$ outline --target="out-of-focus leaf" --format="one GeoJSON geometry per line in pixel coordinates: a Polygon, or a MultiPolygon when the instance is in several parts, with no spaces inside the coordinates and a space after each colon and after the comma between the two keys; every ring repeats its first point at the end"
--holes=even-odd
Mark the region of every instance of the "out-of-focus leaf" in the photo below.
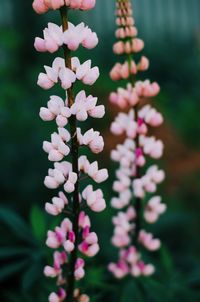
{"type": "Polygon", "coordinates": [[[169,251],[166,246],[162,245],[161,249],[160,250],[161,260],[164,267],[164,268],[169,275],[173,270],[174,267],[173,260],[169,251]]]}
{"type": "Polygon", "coordinates": [[[172,294],[167,287],[163,284],[151,278],[144,278],[142,282],[143,285],[146,290],[146,293],[147,295],[150,299],[150,301],[161,302],[159,301],[166,302],[173,301],[172,298],[172,294]]]}
{"type": "Polygon", "coordinates": [[[28,248],[18,247],[14,246],[12,247],[2,247],[0,250],[0,260],[16,257],[21,256],[27,255],[29,254],[31,250],[28,248]]]}
{"type": "Polygon", "coordinates": [[[87,274],[87,278],[89,286],[96,287],[96,288],[101,287],[99,288],[103,287],[105,288],[104,274],[104,270],[101,268],[94,268],[96,267],[88,269],[87,274]]]}
{"type": "Polygon", "coordinates": [[[120,302],[127,302],[131,301],[144,302],[144,299],[143,294],[141,290],[138,285],[138,283],[137,285],[134,279],[133,280],[126,284],[126,285],[123,290],[122,297],[121,296],[120,302]]]}
{"type": "Polygon", "coordinates": [[[40,209],[38,206],[34,206],[31,211],[30,218],[33,231],[33,232],[35,236],[39,241],[43,241],[44,238],[46,234],[46,224],[44,214],[40,209]]]}
{"type": "Polygon", "coordinates": [[[22,280],[22,286],[23,290],[28,290],[33,286],[36,281],[42,278],[42,265],[39,261],[39,263],[33,262],[29,268],[27,269],[23,275],[22,280]]]}
{"type": "Polygon", "coordinates": [[[195,268],[189,275],[187,279],[187,283],[192,286],[196,286],[200,287],[200,268],[199,266],[195,268]]]}
{"type": "Polygon", "coordinates": [[[13,274],[17,273],[23,269],[28,265],[29,261],[29,259],[24,259],[26,260],[20,260],[16,262],[12,263],[9,263],[2,267],[1,266],[0,273],[0,281],[4,280],[11,276],[11,275],[15,275],[13,274]]]}
{"type": "Polygon", "coordinates": [[[19,237],[19,238],[32,243],[34,242],[32,234],[29,227],[23,219],[15,212],[7,208],[0,207],[0,222],[3,223],[10,228],[17,237],[19,237]]]}
{"type": "MultiPolygon", "coordinates": [[[[36,299],[31,297],[31,295],[27,293],[20,293],[19,290],[16,294],[16,292],[5,291],[3,294],[4,297],[6,302],[35,302],[36,299]]],[[[37,299],[37,302],[41,302],[42,301],[37,299]]]]}

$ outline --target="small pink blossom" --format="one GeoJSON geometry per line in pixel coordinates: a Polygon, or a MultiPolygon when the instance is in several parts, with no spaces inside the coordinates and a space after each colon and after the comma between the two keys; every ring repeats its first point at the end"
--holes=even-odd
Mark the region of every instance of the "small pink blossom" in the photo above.
{"type": "Polygon", "coordinates": [[[53,197],[52,199],[52,203],[47,203],[45,204],[45,208],[46,212],[50,214],[51,215],[56,216],[60,214],[63,210],[66,204],[67,206],[68,202],[68,201],[63,192],[59,192],[59,197],[53,197]]]}
{"type": "Polygon", "coordinates": [[[85,275],[84,267],[85,263],[85,262],[82,258],[78,258],[76,262],[74,275],[76,280],[81,280],[85,275]]]}
{"type": "Polygon", "coordinates": [[[51,136],[51,142],[45,141],[43,143],[43,150],[47,153],[49,154],[48,159],[51,161],[60,161],[66,156],[70,153],[70,149],[67,144],[68,143],[70,139],[70,135],[68,131],[64,128],[58,128],[58,133],[54,132],[51,136]]]}
{"type": "Polygon", "coordinates": [[[67,181],[66,182],[64,185],[64,190],[68,193],[72,193],[75,189],[75,185],[78,179],[78,175],[74,172],[69,172],[67,181]]]}
{"type": "Polygon", "coordinates": [[[97,98],[94,97],[90,95],[87,98],[85,92],[86,91],[80,91],[77,95],[73,104],[70,109],[71,114],[76,115],[77,120],[81,121],[85,121],[88,117],[89,116],[96,118],[101,118],[104,116],[105,112],[105,107],[102,105],[97,106],[97,98]]]}
{"type": "Polygon", "coordinates": [[[146,209],[145,207],[144,216],[145,220],[149,223],[154,223],[158,220],[159,216],[165,212],[166,210],[166,205],[162,203],[161,202],[161,197],[159,196],[155,196],[151,198],[147,204],[146,209]]]}
{"type": "Polygon", "coordinates": [[[136,53],[141,51],[144,47],[144,43],[141,39],[135,38],[132,40],[132,51],[136,53]]]}
{"type": "Polygon", "coordinates": [[[103,193],[102,193],[101,189],[96,190],[96,191],[93,190],[93,186],[92,185],[88,185],[84,190],[82,193],[83,198],[85,199],[89,207],[95,212],[99,212],[103,211],[106,207],[106,205],[105,201],[103,197],[103,193]]]}
{"type": "Polygon", "coordinates": [[[85,62],[76,69],[76,75],[77,79],[81,80],[84,84],[89,85],[93,85],[95,83],[99,76],[99,71],[98,67],[95,67],[91,68],[91,60],[89,60],[85,62]]]}
{"type": "Polygon", "coordinates": [[[81,133],[81,132],[80,128],[77,128],[77,134],[78,140],[80,145],[88,145],[90,149],[92,152],[97,154],[101,152],[103,152],[102,151],[104,147],[104,143],[103,138],[98,131],[94,131],[93,129],[88,130],[83,136],[81,133]]]}
{"type": "Polygon", "coordinates": [[[110,263],[108,267],[109,271],[113,273],[113,274],[116,278],[120,279],[124,277],[129,273],[129,269],[127,264],[123,261],[119,261],[117,264],[113,263],[110,263]]]}
{"type": "Polygon", "coordinates": [[[150,233],[145,232],[147,231],[141,230],[139,234],[138,241],[147,249],[151,251],[154,251],[159,249],[161,245],[160,240],[156,239],[153,239],[153,235],[150,233]]]}
{"type": "Polygon", "coordinates": [[[49,302],[60,302],[64,301],[66,297],[66,293],[64,289],[60,288],[59,289],[57,293],[54,293],[54,292],[50,294],[49,298],[49,302]]]}
{"type": "Polygon", "coordinates": [[[99,170],[98,166],[98,162],[96,161],[92,163],[89,162],[86,156],[81,156],[79,159],[79,169],[84,172],[84,173],[89,175],[95,182],[100,183],[105,181],[108,177],[108,173],[107,169],[101,169],[99,170]]]}
{"type": "Polygon", "coordinates": [[[85,23],[80,23],[79,25],[75,26],[71,23],[69,23],[68,26],[69,26],[68,30],[64,32],[63,37],[64,44],[66,44],[70,50],[74,51],[78,48],[81,43],[83,47],[90,49],[95,48],[98,43],[98,38],[96,34],[97,33],[92,32],[88,27],[83,24],[85,23]]]}

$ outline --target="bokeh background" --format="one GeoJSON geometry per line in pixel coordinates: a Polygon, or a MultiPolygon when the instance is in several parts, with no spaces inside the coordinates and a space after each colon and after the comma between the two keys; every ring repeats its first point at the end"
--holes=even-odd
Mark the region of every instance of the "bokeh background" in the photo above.
{"type": "MultiPolygon", "coordinates": [[[[109,244],[112,231],[111,218],[114,213],[109,206],[115,167],[109,160],[110,149],[118,142],[109,132],[109,125],[117,111],[111,107],[108,101],[108,93],[117,87],[109,78],[108,73],[113,64],[117,59],[112,53],[112,44],[114,40],[114,0],[97,0],[97,6],[93,12],[83,13],[77,12],[69,17],[76,23],[83,19],[99,34],[100,43],[96,50],[88,51],[80,49],[78,54],[83,60],[91,57],[95,65],[99,65],[101,69],[101,77],[90,91],[106,105],[107,113],[103,121],[89,121],[87,127],[93,126],[102,131],[106,142],[105,154],[99,156],[100,163],[110,169],[110,178],[104,186],[108,207],[107,211],[99,215],[93,215],[94,228],[100,236],[101,250],[97,258],[89,262],[83,286],[93,296],[91,301],[148,302],[160,301],[191,302],[200,301],[200,242],[199,238],[200,224],[199,220],[200,206],[200,124],[199,120],[200,100],[200,0],[134,0],[134,12],[140,36],[146,41],[145,53],[151,61],[151,67],[146,77],[159,82],[162,88],[160,95],[152,102],[165,116],[165,123],[156,134],[165,141],[165,156],[159,164],[166,170],[167,178],[160,191],[168,207],[168,211],[159,221],[155,227],[155,234],[161,238],[163,243],[161,251],[150,257],[157,268],[157,272],[153,278],[136,280],[128,279],[121,282],[115,281],[107,271],[106,266],[110,260],[116,259],[116,250],[109,244]]],[[[30,0],[0,0],[0,140],[1,144],[0,167],[0,272],[1,302],[46,302],[48,293],[53,289],[54,283],[44,278],[42,272],[44,264],[51,259],[51,255],[44,245],[46,230],[56,224],[55,220],[44,213],[44,203],[52,198],[52,193],[43,186],[43,180],[49,166],[46,155],[41,148],[43,139],[48,139],[53,128],[49,123],[43,123],[38,116],[39,108],[46,103],[51,92],[44,92],[36,86],[36,79],[44,64],[51,64],[52,56],[45,54],[37,54],[33,47],[34,36],[38,36],[48,21],[60,22],[58,13],[50,13],[45,16],[37,16],[32,10],[30,0]]],[[[57,87],[54,92],[61,93],[57,87]]]]}

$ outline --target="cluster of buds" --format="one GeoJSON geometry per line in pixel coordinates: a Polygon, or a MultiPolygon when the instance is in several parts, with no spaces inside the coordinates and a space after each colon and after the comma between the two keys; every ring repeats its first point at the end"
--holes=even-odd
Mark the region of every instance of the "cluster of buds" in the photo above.
{"type": "Polygon", "coordinates": [[[163,122],[163,115],[150,105],[146,104],[147,99],[154,97],[158,94],[160,90],[159,86],[156,82],[152,83],[148,80],[142,81],[136,81],[135,78],[139,72],[147,70],[149,66],[149,60],[143,56],[137,64],[133,59],[132,54],[140,52],[144,47],[144,42],[137,38],[137,31],[132,14],[131,0],[118,0],[116,12],[117,18],[116,23],[118,27],[115,38],[119,39],[114,45],[113,49],[116,54],[120,55],[125,54],[128,59],[123,63],[117,63],[110,72],[111,79],[115,81],[124,80],[128,80],[127,86],[118,88],[116,92],[111,93],[109,99],[111,103],[126,111],[120,112],[111,125],[111,131],[114,135],[126,137],[123,143],[117,145],[115,149],[111,151],[111,159],[119,164],[119,168],[116,172],[117,179],[113,184],[113,189],[118,195],[112,198],[111,203],[112,207],[121,211],[113,218],[114,232],[112,239],[112,244],[119,249],[119,259],[117,263],[110,263],[109,269],[115,277],[122,278],[128,275],[135,277],[152,275],[156,268],[151,264],[145,264],[143,260],[143,255],[144,249],[151,251],[157,251],[161,245],[160,239],[154,239],[152,234],[144,230],[149,224],[155,223],[158,219],[166,210],[166,205],[162,203],[160,196],[154,196],[158,185],[165,179],[165,174],[163,170],[159,169],[157,165],[148,166],[148,157],[152,159],[159,159],[163,153],[164,146],[161,140],[157,140],[154,136],[149,135],[150,128],[160,126],[163,122]],[[151,193],[152,197],[148,197],[151,193]]]}
{"type": "Polygon", "coordinates": [[[62,46],[65,51],[65,58],[55,57],[51,67],[45,65],[45,73],[40,73],[37,84],[44,89],[50,89],[56,84],[60,84],[64,91],[64,99],[58,96],[52,95],[46,106],[40,108],[40,116],[43,121],[56,121],[57,131],[51,134],[51,140],[43,142],[43,149],[48,155],[48,159],[55,165],[49,170],[44,182],[45,186],[50,189],[59,189],[58,195],[52,198],[52,201],[45,204],[46,211],[51,215],[61,217],[60,225],[48,231],[46,245],[54,250],[53,265],[45,267],[44,274],[48,277],[57,278],[58,290],[50,294],[49,302],[73,301],[82,302],[89,302],[89,297],[76,288],[76,282],[85,276],[85,261],[82,257],[93,257],[99,252],[98,238],[95,232],[91,232],[91,222],[89,216],[83,210],[86,206],[94,212],[100,212],[105,209],[106,203],[101,189],[94,190],[92,185],[87,185],[81,192],[79,182],[85,179],[85,175],[98,184],[108,179],[108,170],[99,168],[97,161],[91,163],[86,156],[80,154],[80,146],[87,146],[95,155],[104,149],[103,138],[98,131],[91,129],[82,134],[78,122],[86,121],[88,117],[101,118],[105,115],[105,109],[103,105],[97,105],[97,98],[91,95],[87,96],[84,89],[75,96],[72,87],[78,79],[87,85],[93,85],[99,76],[99,67],[91,67],[91,59],[82,64],[77,57],[71,57],[71,51],[75,50],[81,45],[88,49],[94,48],[98,42],[97,35],[82,23],[76,26],[68,22],[68,9],[88,10],[93,8],[96,0],[34,0],[33,5],[34,10],[38,13],[44,13],[51,9],[56,10],[60,9],[62,21],[62,27],[50,22],[44,32],[44,38],[35,38],[35,47],[37,51],[54,53],[62,46]],[[66,219],[65,212],[69,215],[66,219]]]}
{"type": "Polygon", "coordinates": [[[84,25],[84,23],[80,23],[79,25],[75,26],[71,23],[69,23],[69,27],[68,31],[63,32],[62,28],[57,25],[53,23],[48,23],[48,27],[46,28],[45,29],[43,33],[44,37],[43,39],[38,37],[35,40],[35,47],[37,51],[43,52],[47,52],[53,53],[57,51],[61,46],[66,45],[69,49],[73,51],[77,50],[80,45],[88,49],[91,49],[95,47],[98,43],[98,38],[95,32],[92,32],[90,28],[84,25]]]}
{"type": "Polygon", "coordinates": [[[78,58],[74,57],[72,61],[72,69],[69,68],[65,66],[65,60],[61,58],[57,57],[54,61],[52,65],[52,67],[46,66],[44,66],[46,73],[40,73],[40,74],[38,78],[38,84],[41,88],[45,89],[49,89],[53,87],[56,83],[61,82],[61,87],[65,90],[69,89],[76,80],[81,80],[84,84],[88,85],[92,85],[95,83],[99,76],[99,71],[98,67],[95,67],[91,68],[91,60],[86,61],[85,63],[81,64],[78,58]]]}
{"type": "Polygon", "coordinates": [[[34,0],[33,3],[33,7],[35,11],[39,14],[43,14],[47,12],[52,9],[55,10],[57,10],[63,7],[64,6],[66,6],[72,9],[78,9],[87,11],[95,7],[96,0],[34,0]]]}

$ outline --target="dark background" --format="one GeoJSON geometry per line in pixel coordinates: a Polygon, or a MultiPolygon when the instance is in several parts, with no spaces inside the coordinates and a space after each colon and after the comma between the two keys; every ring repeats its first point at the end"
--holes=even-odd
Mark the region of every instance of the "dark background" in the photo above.
{"type": "MultiPolygon", "coordinates": [[[[162,250],[150,258],[157,268],[155,276],[149,279],[115,281],[106,269],[106,265],[112,260],[116,259],[116,250],[109,244],[112,231],[111,218],[114,213],[109,206],[115,166],[109,161],[110,150],[118,141],[109,132],[109,126],[117,111],[111,107],[108,101],[108,93],[117,87],[108,77],[109,71],[118,58],[112,54],[112,44],[114,40],[114,0],[97,0],[97,7],[93,12],[83,13],[75,12],[69,16],[76,23],[84,18],[100,36],[100,43],[96,50],[89,51],[80,49],[77,54],[83,59],[91,57],[94,65],[100,65],[101,77],[90,91],[94,95],[98,95],[100,101],[106,105],[107,111],[106,117],[100,121],[89,120],[87,128],[92,126],[102,131],[106,144],[104,155],[98,155],[102,166],[108,166],[111,178],[103,185],[108,205],[107,211],[98,215],[93,214],[94,228],[99,235],[101,250],[98,256],[93,260],[88,261],[87,275],[82,284],[92,297],[92,301],[148,302],[160,301],[191,302],[200,301],[200,266],[199,213],[200,139],[199,106],[200,92],[200,0],[188,0],[135,0],[135,14],[140,37],[145,39],[146,45],[144,54],[148,56],[151,62],[151,67],[146,77],[158,81],[162,88],[160,95],[152,103],[165,115],[165,124],[155,133],[165,142],[165,156],[159,164],[166,170],[167,178],[160,190],[168,207],[168,211],[155,226],[155,234],[163,240],[162,250]]],[[[43,180],[49,166],[46,155],[42,150],[42,141],[48,139],[54,127],[49,123],[43,123],[38,116],[39,108],[46,104],[51,92],[42,91],[36,84],[38,73],[43,70],[43,65],[51,63],[54,56],[36,53],[33,47],[34,36],[40,35],[48,20],[60,23],[58,12],[52,12],[44,16],[38,16],[32,11],[31,1],[17,0],[0,0],[0,136],[1,148],[0,165],[1,169],[0,178],[0,274],[1,302],[30,302],[34,301],[45,302],[48,294],[54,287],[54,281],[44,279],[42,271],[44,265],[51,262],[51,252],[44,245],[47,229],[56,224],[55,219],[45,214],[44,203],[52,198],[52,193],[43,186],[43,180]]],[[[59,89],[55,88],[55,93],[62,94],[59,89]]]]}

